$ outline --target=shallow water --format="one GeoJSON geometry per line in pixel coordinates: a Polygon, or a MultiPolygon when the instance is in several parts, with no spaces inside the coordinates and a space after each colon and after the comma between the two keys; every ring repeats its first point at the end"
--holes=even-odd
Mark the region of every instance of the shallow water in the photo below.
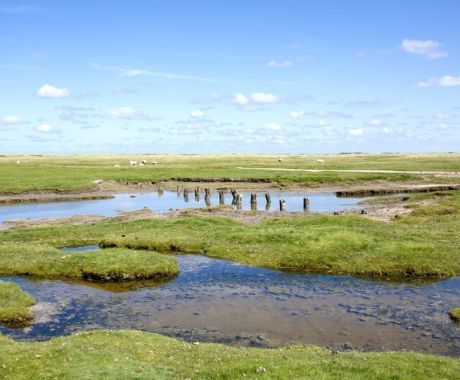
{"type": "Polygon", "coordinates": [[[36,281],[20,278],[3,278],[17,283],[37,299],[35,323],[25,328],[15,329],[0,327],[1,332],[16,339],[41,340],[85,330],[100,329],[135,329],[159,333],[191,341],[221,342],[238,345],[270,347],[298,343],[312,343],[340,350],[350,348],[365,350],[406,350],[458,356],[460,352],[460,326],[454,324],[446,314],[449,309],[460,304],[460,277],[434,283],[398,283],[361,279],[348,276],[336,276],[293,274],[247,266],[197,255],[178,255],[180,274],[176,279],[158,285],[125,292],[114,292],[87,285],[66,283],[58,281],[36,281]]]}
{"type": "MultiPolygon", "coordinates": [[[[188,199],[184,199],[183,194],[170,191],[145,193],[118,194],[114,198],[97,200],[64,202],[54,202],[8,205],[0,206],[0,223],[11,220],[25,219],[29,218],[33,220],[47,218],[70,217],[75,215],[94,214],[105,216],[115,216],[117,213],[138,210],[146,207],[155,212],[163,212],[175,209],[202,207],[207,205],[203,192],[196,199],[192,190],[189,194],[188,199]]],[[[344,210],[356,207],[357,203],[366,198],[339,198],[332,194],[306,194],[287,192],[271,192],[271,203],[269,211],[279,211],[279,199],[285,199],[287,211],[303,211],[303,198],[307,196],[310,200],[309,212],[327,212],[344,210]]],[[[243,193],[242,210],[251,210],[250,193],[243,193]]],[[[266,210],[266,200],[262,191],[258,195],[257,210],[266,210]]],[[[209,198],[208,205],[219,205],[219,195],[214,191],[209,198]]],[[[225,204],[230,205],[232,201],[232,196],[229,192],[225,197],[225,204]]]]}

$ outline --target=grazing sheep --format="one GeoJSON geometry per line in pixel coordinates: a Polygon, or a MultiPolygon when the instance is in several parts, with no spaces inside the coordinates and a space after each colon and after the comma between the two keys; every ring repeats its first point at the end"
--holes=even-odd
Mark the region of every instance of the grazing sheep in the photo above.
{"type": "Polygon", "coordinates": [[[318,158],[317,163],[325,163],[325,161],[321,159],[319,159],[318,158]]]}
{"type": "Polygon", "coordinates": [[[137,166],[137,161],[133,160],[130,160],[129,163],[131,167],[137,166]]]}
{"type": "Polygon", "coordinates": [[[115,164],[114,167],[116,168],[120,168],[121,166],[117,164],[115,164]]]}
{"type": "Polygon", "coordinates": [[[142,160],[141,163],[142,164],[144,165],[148,162],[146,160],[142,160]]]}
{"type": "Polygon", "coordinates": [[[278,162],[282,162],[283,161],[280,157],[278,160],[278,162]]]}
{"type": "Polygon", "coordinates": [[[153,166],[157,165],[157,161],[152,161],[152,165],[155,165],[153,166]]]}

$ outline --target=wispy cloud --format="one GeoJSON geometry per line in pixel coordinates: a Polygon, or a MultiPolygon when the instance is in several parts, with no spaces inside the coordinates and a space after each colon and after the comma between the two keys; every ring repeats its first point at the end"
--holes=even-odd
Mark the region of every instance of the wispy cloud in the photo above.
{"type": "Polygon", "coordinates": [[[176,80],[187,80],[205,82],[209,83],[218,84],[218,82],[211,78],[173,73],[158,71],[154,71],[145,69],[131,68],[123,68],[119,67],[105,66],[97,64],[89,64],[90,68],[100,70],[111,71],[117,73],[121,77],[133,77],[142,76],[157,77],[165,79],[176,80]]]}
{"type": "Polygon", "coordinates": [[[400,46],[403,51],[413,54],[421,55],[429,59],[436,59],[443,58],[448,56],[448,52],[442,50],[442,44],[436,41],[430,40],[424,40],[406,39],[402,41],[400,46]]]}
{"type": "Polygon", "coordinates": [[[1,6],[0,7],[0,13],[9,14],[15,14],[34,13],[38,13],[42,12],[42,8],[38,7],[34,5],[26,4],[19,4],[21,5],[1,6]]]}
{"type": "Polygon", "coordinates": [[[272,59],[267,62],[266,65],[268,68],[277,69],[284,69],[291,68],[297,65],[311,60],[311,59],[310,55],[306,55],[293,59],[281,59],[283,60],[272,59]]]}
{"type": "Polygon", "coordinates": [[[417,83],[417,87],[425,88],[428,87],[451,87],[460,86],[460,76],[454,77],[456,76],[447,76],[449,75],[438,78],[431,78],[425,81],[421,81],[417,83]]]}
{"type": "Polygon", "coordinates": [[[269,60],[271,61],[267,62],[267,67],[270,68],[289,68],[294,66],[294,62],[291,60],[284,60],[280,61],[274,60],[269,60]]]}
{"type": "Polygon", "coordinates": [[[158,116],[139,112],[134,109],[130,107],[123,106],[123,107],[114,108],[109,110],[107,114],[109,118],[121,120],[132,120],[145,121],[158,120],[159,118],[158,116]]]}

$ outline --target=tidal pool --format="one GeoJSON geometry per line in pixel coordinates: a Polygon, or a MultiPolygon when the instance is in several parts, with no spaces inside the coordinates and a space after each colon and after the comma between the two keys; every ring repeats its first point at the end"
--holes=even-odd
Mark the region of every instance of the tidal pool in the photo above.
{"type": "MultiPolygon", "coordinates": [[[[119,194],[109,199],[82,201],[35,203],[8,205],[0,206],[0,223],[10,220],[27,219],[33,220],[47,218],[70,217],[75,215],[94,214],[105,216],[114,216],[121,212],[134,211],[146,207],[155,212],[165,212],[169,210],[219,205],[219,196],[215,190],[207,200],[202,191],[198,198],[191,190],[188,197],[184,197],[183,194],[170,191],[151,193],[141,193],[119,194]]],[[[257,210],[279,211],[279,199],[285,199],[287,211],[303,211],[303,198],[307,196],[310,200],[309,212],[328,212],[345,210],[356,207],[359,201],[366,199],[362,197],[348,198],[340,198],[332,194],[309,194],[286,192],[270,192],[271,198],[271,203],[267,210],[264,192],[259,192],[257,199],[257,210]]],[[[251,210],[250,193],[243,193],[241,208],[245,210],[251,210]]],[[[224,197],[225,204],[230,205],[232,201],[232,195],[228,192],[224,197]]]]}
{"type": "Polygon", "coordinates": [[[54,281],[42,281],[6,276],[1,280],[14,281],[36,298],[35,321],[28,327],[15,329],[1,326],[0,331],[4,334],[19,340],[45,340],[55,336],[96,329],[135,329],[163,334],[191,341],[219,342],[237,345],[269,347],[289,345],[297,343],[313,343],[334,349],[383,350],[407,350],[456,356],[460,355],[460,326],[454,324],[446,314],[449,309],[460,304],[460,277],[432,283],[398,283],[341,276],[295,274],[253,267],[197,255],[178,255],[180,273],[178,277],[168,282],[129,291],[118,292],[95,286],[54,281]]]}

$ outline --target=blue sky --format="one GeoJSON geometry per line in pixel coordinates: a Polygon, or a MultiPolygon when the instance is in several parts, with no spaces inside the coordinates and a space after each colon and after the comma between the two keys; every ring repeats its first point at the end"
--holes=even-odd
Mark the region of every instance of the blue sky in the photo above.
{"type": "Polygon", "coordinates": [[[0,0],[0,153],[182,153],[294,153],[459,151],[460,141],[460,2],[456,0],[359,1],[353,0],[215,1],[207,0],[132,1],[84,0],[74,1],[40,0],[27,2],[0,0]]]}

